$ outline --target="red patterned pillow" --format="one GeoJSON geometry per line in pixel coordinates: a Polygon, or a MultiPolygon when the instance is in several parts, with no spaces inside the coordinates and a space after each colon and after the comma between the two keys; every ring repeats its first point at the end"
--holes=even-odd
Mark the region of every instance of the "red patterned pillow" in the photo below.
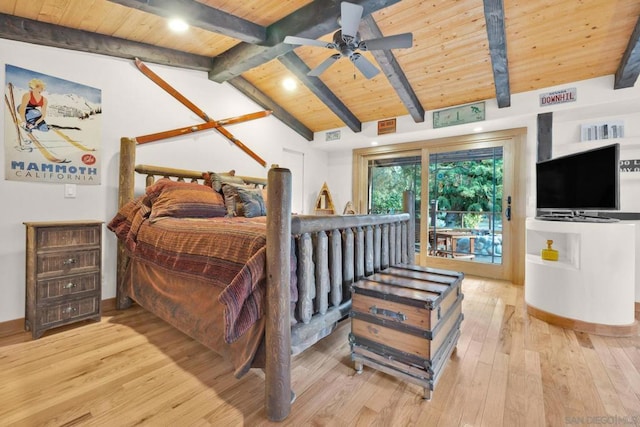
{"type": "Polygon", "coordinates": [[[147,198],[151,205],[150,220],[162,217],[187,218],[198,218],[221,217],[225,216],[226,210],[223,197],[210,187],[196,183],[177,182],[163,179],[147,189],[147,198]]]}

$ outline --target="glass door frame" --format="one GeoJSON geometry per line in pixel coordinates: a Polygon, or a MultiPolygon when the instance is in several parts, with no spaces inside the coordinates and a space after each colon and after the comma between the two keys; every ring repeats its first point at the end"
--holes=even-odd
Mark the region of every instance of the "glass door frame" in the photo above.
{"type": "Polygon", "coordinates": [[[516,128],[507,130],[413,142],[358,149],[353,150],[353,201],[359,212],[365,213],[367,208],[368,188],[368,161],[377,158],[385,158],[415,156],[419,152],[422,157],[422,174],[421,197],[420,251],[416,256],[416,263],[425,266],[461,271],[467,274],[507,280],[517,284],[524,284],[524,244],[525,238],[524,227],[526,215],[525,211],[526,189],[526,173],[521,173],[526,167],[524,160],[527,128],[516,128]],[[504,154],[503,230],[509,237],[503,245],[503,263],[499,265],[480,264],[461,260],[427,257],[429,190],[429,157],[430,153],[491,147],[503,145],[504,154]],[[507,196],[511,196],[511,220],[507,221],[504,215],[507,205],[507,196]]]}

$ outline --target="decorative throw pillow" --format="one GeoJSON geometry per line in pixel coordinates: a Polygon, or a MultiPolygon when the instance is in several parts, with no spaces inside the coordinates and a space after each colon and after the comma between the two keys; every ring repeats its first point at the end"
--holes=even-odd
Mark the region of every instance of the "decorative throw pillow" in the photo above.
{"type": "Polygon", "coordinates": [[[265,200],[263,198],[263,190],[259,188],[237,188],[238,195],[243,204],[244,212],[244,216],[250,218],[260,216],[265,216],[267,212],[265,200]]]}
{"type": "Polygon", "coordinates": [[[240,216],[244,216],[244,209],[241,201],[238,194],[238,188],[242,187],[251,188],[251,185],[241,184],[234,184],[224,183],[222,186],[222,192],[224,196],[224,201],[226,209],[226,216],[229,217],[240,216]]]}
{"type": "Polygon", "coordinates": [[[196,183],[190,183],[170,181],[162,184],[159,192],[157,188],[151,190],[152,194],[158,193],[154,200],[151,201],[151,213],[149,217],[151,220],[162,217],[189,218],[198,218],[223,217],[226,212],[224,201],[221,195],[209,187],[196,183]]]}
{"type": "Polygon", "coordinates": [[[218,192],[222,192],[222,185],[226,183],[237,185],[241,185],[245,184],[243,180],[239,177],[231,175],[220,174],[213,172],[208,172],[209,177],[205,176],[205,184],[209,181],[211,182],[211,186],[214,190],[218,192]]]}
{"type": "Polygon", "coordinates": [[[158,180],[150,186],[146,187],[145,192],[146,196],[145,201],[149,205],[154,202],[161,193],[165,187],[169,187],[179,183],[168,178],[163,178],[158,180]]]}

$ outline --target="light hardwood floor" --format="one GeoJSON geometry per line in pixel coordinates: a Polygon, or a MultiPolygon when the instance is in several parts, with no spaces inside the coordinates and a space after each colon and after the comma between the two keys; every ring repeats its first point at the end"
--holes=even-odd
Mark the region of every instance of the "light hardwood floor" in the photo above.
{"type": "MultiPolygon", "coordinates": [[[[490,426],[635,425],[640,425],[640,338],[610,338],[560,329],[526,315],[522,287],[503,282],[467,277],[463,283],[465,318],[459,343],[430,401],[421,400],[421,389],[366,367],[362,375],[354,375],[347,340],[349,323],[344,321],[337,332],[294,359],[292,382],[298,396],[289,418],[279,425],[376,426],[490,426]]],[[[51,426],[91,425],[117,426],[140,425],[201,426],[268,425],[263,407],[263,373],[255,369],[238,381],[233,377],[230,366],[218,356],[138,307],[126,311],[106,313],[101,322],[49,332],[34,342],[27,333],[0,339],[0,425],[51,426]]]]}

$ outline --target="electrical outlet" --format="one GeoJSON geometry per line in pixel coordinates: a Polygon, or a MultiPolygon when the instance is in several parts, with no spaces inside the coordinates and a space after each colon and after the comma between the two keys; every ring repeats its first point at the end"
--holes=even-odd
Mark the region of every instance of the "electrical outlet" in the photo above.
{"type": "Polygon", "coordinates": [[[76,184],[65,184],[65,198],[75,198],[76,196],[76,184]]]}

